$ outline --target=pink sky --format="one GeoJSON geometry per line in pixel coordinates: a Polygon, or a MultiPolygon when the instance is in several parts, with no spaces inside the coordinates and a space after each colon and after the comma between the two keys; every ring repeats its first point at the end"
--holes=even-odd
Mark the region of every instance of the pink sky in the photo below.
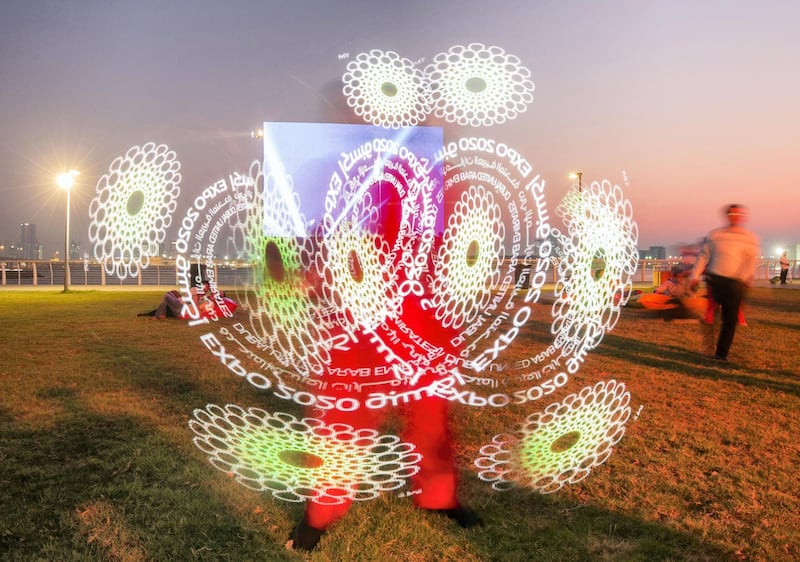
{"type": "Polygon", "coordinates": [[[523,115],[509,124],[473,132],[517,145],[548,181],[548,205],[554,208],[569,185],[568,171],[581,168],[585,181],[606,178],[622,185],[633,206],[640,233],[640,248],[695,240],[722,223],[721,206],[733,201],[748,205],[765,254],[800,243],[800,201],[794,164],[800,148],[800,72],[800,3],[780,1],[527,1],[348,1],[332,11],[325,0],[300,0],[280,3],[249,0],[198,4],[190,0],[20,3],[6,7],[0,26],[0,125],[4,133],[0,143],[1,189],[0,240],[17,240],[20,222],[35,222],[47,252],[63,245],[63,199],[53,186],[53,175],[65,167],[81,167],[81,183],[74,197],[74,237],[87,246],[87,209],[99,177],[128,147],[154,141],[170,145],[182,161],[184,203],[218,178],[259,156],[248,132],[263,121],[329,121],[347,58],[372,49],[393,50],[413,60],[427,61],[454,45],[475,42],[501,46],[531,69],[536,86],[534,102],[523,115]]]}

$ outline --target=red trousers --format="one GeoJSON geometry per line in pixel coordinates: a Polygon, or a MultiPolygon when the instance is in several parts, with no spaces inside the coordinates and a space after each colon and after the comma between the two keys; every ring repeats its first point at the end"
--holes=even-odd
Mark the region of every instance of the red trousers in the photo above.
{"type": "MultiPolygon", "coordinates": [[[[388,406],[381,409],[370,409],[364,405],[370,389],[353,384],[347,391],[340,390],[344,385],[329,384],[325,394],[332,394],[337,398],[349,397],[359,400],[360,407],[353,411],[315,409],[309,414],[329,424],[336,423],[346,424],[356,429],[379,429],[389,415],[396,414],[402,424],[401,439],[416,446],[414,451],[422,455],[417,474],[411,478],[413,501],[418,507],[426,509],[451,509],[459,506],[456,494],[457,480],[448,416],[450,404],[447,399],[422,393],[421,398],[394,407],[388,406]]],[[[330,370],[322,374],[325,382],[368,382],[369,378],[341,377],[335,375],[343,369],[355,370],[385,365],[385,360],[365,337],[346,352],[337,351],[331,354],[330,370]]],[[[326,529],[342,517],[350,507],[352,499],[336,505],[318,503],[312,500],[306,504],[306,522],[316,529],[326,529]]],[[[448,335],[442,332],[440,341],[444,342],[448,335]]],[[[416,317],[415,323],[422,320],[416,317]]],[[[429,379],[423,375],[422,380],[429,379]]]]}
{"type": "MultiPolygon", "coordinates": [[[[456,494],[457,480],[452,449],[452,442],[448,424],[448,400],[438,397],[425,397],[421,399],[399,407],[398,413],[404,425],[401,440],[415,444],[415,452],[422,454],[417,474],[411,478],[414,504],[421,508],[430,509],[451,509],[459,506],[456,494]]],[[[358,429],[366,428],[377,429],[389,411],[368,410],[363,408],[353,412],[329,411],[321,418],[327,423],[344,423],[358,429]]],[[[311,527],[324,530],[343,517],[350,507],[352,500],[347,500],[343,503],[334,505],[318,503],[312,500],[306,504],[306,521],[311,527]]]]}

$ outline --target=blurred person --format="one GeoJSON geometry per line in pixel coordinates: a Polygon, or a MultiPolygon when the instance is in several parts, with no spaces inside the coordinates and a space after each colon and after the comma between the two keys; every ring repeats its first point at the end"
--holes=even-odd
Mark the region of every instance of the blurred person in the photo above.
{"type": "MultiPolygon", "coordinates": [[[[412,380],[398,380],[397,391],[418,393],[418,397],[394,406],[367,407],[372,392],[370,383],[385,376],[378,373],[390,372],[392,365],[364,327],[344,328],[341,324],[320,319],[329,325],[334,339],[347,334],[348,344],[331,349],[328,361],[318,376],[327,387],[326,393],[337,403],[344,398],[360,405],[352,410],[309,408],[308,417],[322,420],[327,424],[344,424],[355,429],[379,429],[393,415],[401,425],[401,440],[414,445],[415,452],[420,454],[419,471],[410,478],[412,501],[417,508],[441,514],[466,529],[484,523],[472,509],[461,504],[457,494],[459,481],[450,422],[450,402],[447,398],[425,390],[441,377],[427,361],[418,366],[423,371],[412,380]]],[[[435,316],[435,310],[424,305],[432,296],[429,275],[422,275],[419,294],[412,292],[405,295],[397,313],[398,320],[409,332],[397,331],[396,353],[405,348],[415,348],[414,337],[420,337],[429,345],[442,350],[444,355],[459,356],[459,350],[453,342],[459,331],[444,326],[435,316]]],[[[345,491],[332,486],[325,489],[319,501],[312,499],[306,503],[303,516],[290,533],[286,548],[307,551],[314,550],[325,532],[346,515],[353,503],[345,491]],[[333,504],[324,498],[331,495],[343,499],[340,503],[333,504]]],[[[399,195],[392,193],[386,197],[396,204],[386,203],[382,206],[377,224],[366,228],[392,246],[402,218],[399,195]]],[[[310,251],[323,261],[329,239],[322,229],[317,229],[312,237],[310,251]]],[[[304,280],[309,286],[312,298],[324,294],[322,286],[326,281],[316,272],[310,271],[304,280]]],[[[441,240],[437,240],[427,255],[427,271],[434,271],[433,260],[441,240]]],[[[339,308],[332,315],[346,315],[349,311],[339,308]]],[[[392,317],[383,322],[394,325],[392,317]]],[[[319,311],[331,311],[328,307],[322,306],[319,311]]],[[[401,272],[399,283],[404,279],[401,272]]]]}
{"type": "MultiPolygon", "coordinates": [[[[720,306],[709,293],[707,296],[707,304],[703,320],[705,324],[713,325],[715,319],[716,313],[720,306]]],[[[738,326],[748,326],[743,312],[744,305],[742,304],[739,309],[737,319],[738,326]]]]}
{"type": "Polygon", "coordinates": [[[747,217],[747,210],[743,205],[731,204],[726,209],[728,226],[716,229],[709,233],[703,245],[691,274],[692,287],[698,287],[700,275],[705,275],[710,296],[722,307],[722,322],[713,358],[719,361],[727,361],[730,348],[734,338],[739,312],[747,289],[752,282],[755,270],[756,259],[760,252],[760,244],[757,236],[743,226],[747,217]]]}
{"type": "Polygon", "coordinates": [[[689,275],[692,268],[687,268],[680,265],[675,265],[671,270],[671,276],[659,286],[654,289],[654,293],[676,298],[685,298],[694,295],[694,291],[689,280],[689,275]]]}
{"type": "MultiPolygon", "coordinates": [[[[215,291],[211,290],[208,282],[203,282],[202,286],[191,286],[190,293],[193,303],[202,317],[215,320],[224,317],[230,317],[237,308],[236,302],[226,296],[224,292],[219,290],[215,291]]],[[[158,306],[151,311],[140,313],[136,316],[149,316],[156,320],[162,320],[166,318],[190,319],[184,306],[184,299],[182,293],[177,290],[171,290],[166,292],[158,306]]]]}
{"type": "Polygon", "coordinates": [[[787,251],[784,251],[780,258],[780,285],[787,285],[787,278],[789,270],[789,261],[787,251]]]}
{"type": "MultiPolygon", "coordinates": [[[[360,373],[385,369],[389,364],[365,334],[359,332],[346,350],[332,350],[329,364],[320,376],[321,380],[328,383],[327,393],[338,401],[347,398],[357,401],[361,406],[353,410],[311,408],[308,415],[329,424],[344,424],[355,429],[378,429],[395,416],[400,423],[402,441],[413,444],[415,452],[420,454],[419,471],[410,478],[412,501],[417,508],[441,514],[465,528],[481,525],[482,521],[474,511],[460,503],[457,493],[459,480],[455,462],[452,432],[449,421],[450,402],[447,398],[422,392],[419,398],[398,405],[375,409],[365,408],[369,395],[369,387],[360,373]],[[343,376],[343,372],[354,373],[351,377],[343,376]]],[[[307,551],[315,549],[323,534],[345,516],[353,502],[348,498],[337,505],[325,500],[325,496],[346,496],[346,491],[334,487],[320,490],[320,502],[314,499],[307,501],[302,518],[290,533],[288,548],[307,551]]],[[[443,347],[449,346],[450,333],[442,329],[432,314],[412,302],[406,301],[403,317],[416,333],[421,333],[443,347]]],[[[403,390],[424,388],[432,382],[433,373],[425,373],[416,385],[397,387],[403,390]]]]}

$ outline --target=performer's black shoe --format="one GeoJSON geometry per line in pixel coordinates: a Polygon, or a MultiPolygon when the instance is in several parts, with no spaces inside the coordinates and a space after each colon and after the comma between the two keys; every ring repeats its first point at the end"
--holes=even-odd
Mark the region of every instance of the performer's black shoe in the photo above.
{"type": "Polygon", "coordinates": [[[294,550],[311,551],[316,547],[325,531],[311,527],[304,517],[290,533],[288,547],[294,550]]]}
{"type": "Polygon", "coordinates": [[[433,510],[434,512],[442,514],[458,523],[463,528],[468,528],[483,525],[483,521],[474,510],[460,505],[459,507],[450,509],[443,509],[433,510]]]}

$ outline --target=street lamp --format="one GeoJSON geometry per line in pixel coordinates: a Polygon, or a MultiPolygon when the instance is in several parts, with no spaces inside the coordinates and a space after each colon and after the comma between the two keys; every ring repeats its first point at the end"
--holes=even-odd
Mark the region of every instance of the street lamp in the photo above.
{"type": "Polygon", "coordinates": [[[579,192],[582,192],[582,174],[581,170],[576,172],[572,172],[569,174],[569,178],[573,180],[577,179],[578,180],[579,188],[579,192]]]}
{"type": "Polygon", "coordinates": [[[57,178],[57,182],[58,186],[66,191],[66,206],[65,229],[65,249],[63,258],[64,264],[64,292],[69,291],[70,275],[68,263],[69,253],[69,233],[70,211],[70,197],[71,189],[74,183],[74,178],[79,175],[79,171],[72,170],[61,174],[57,178]]]}

